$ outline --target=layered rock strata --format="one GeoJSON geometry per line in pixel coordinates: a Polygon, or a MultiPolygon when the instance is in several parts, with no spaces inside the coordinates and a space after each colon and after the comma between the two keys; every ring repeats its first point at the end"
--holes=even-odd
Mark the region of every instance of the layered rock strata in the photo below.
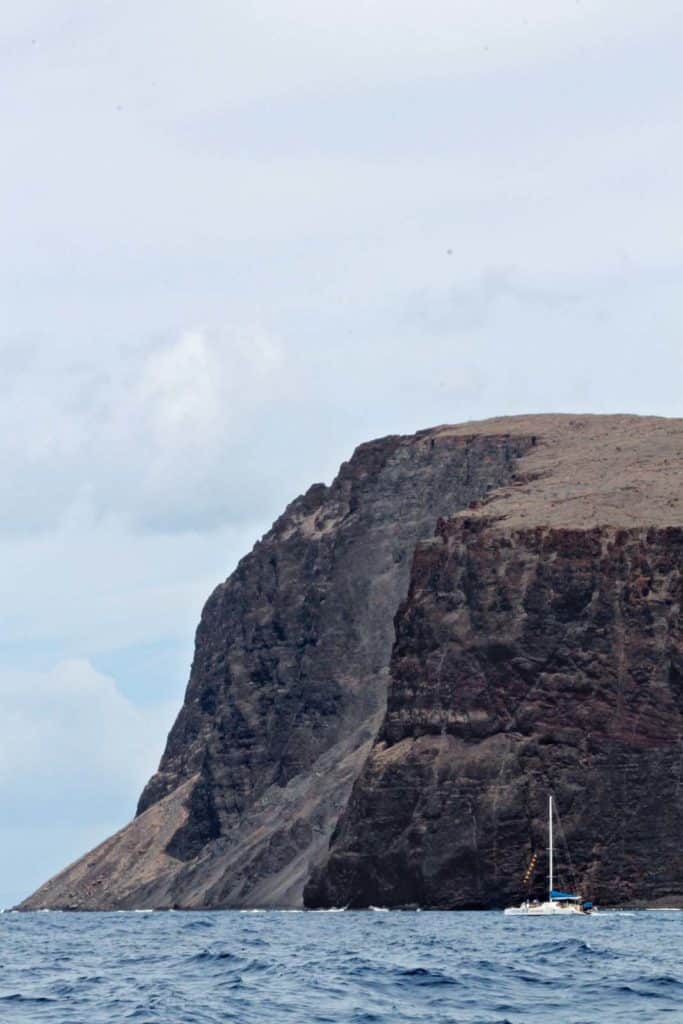
{"type": "MultiPolygon", "coordinates": [[[[564,821],[558,851],[562,881],[605,903],[683,905],[683,642],[681,620],[683,593],[683,421],[626,417],[540,417],[533,420],[536,443],[521,464],[525,477],[496,493],[479,508],[442,519],[434,538],[417,545],[408,595],[398,614],[386,716],[332,839],[329,857],[307,885],[305,899],[310,906],[423,906],[443,908],[493,907],[525,897],[524,872],[534,851],[545,871],[547,794],[553,792],[564,821]]],[[[508,429],[529,431],[530,420],[516,420],[508,429]]],[[[541,895],[545,881],[539,876],[534,891],[541,895]]]]}

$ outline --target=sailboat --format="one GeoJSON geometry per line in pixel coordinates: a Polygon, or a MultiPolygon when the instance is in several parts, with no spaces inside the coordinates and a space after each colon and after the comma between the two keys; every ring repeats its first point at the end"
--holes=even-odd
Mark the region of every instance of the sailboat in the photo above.
{"type": "Polygon", "coordinates": [[[584,914],[596,913],[597,909],[592,903],[583,900],[581,896],[554,889],[554,847],[553,824],[553,799],[551,794],[549,798],[548,813],[549,848],[549,880],[548,899],[544,901],[526,899],[520,906],[505,908],[504,915],[546,916],[551,915],[584,914]]]}

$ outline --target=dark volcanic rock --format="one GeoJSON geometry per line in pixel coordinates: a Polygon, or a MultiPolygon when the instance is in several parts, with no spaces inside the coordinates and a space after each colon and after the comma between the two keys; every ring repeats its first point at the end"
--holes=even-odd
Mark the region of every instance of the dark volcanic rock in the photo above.
{"type": "Polygon", "coordinates": [[[135,821],[40,889],[23,905],[78,908],[300,905],[310,869],[325,853],[330,837],[384,714],[394,615],[407,590],[411,561],[416,542],[433,534],[438,517],[452,514],[511,480],[517,461],[533,444],[527,429],[511,432],[501,429],[440,428],[410,437],[389,437],[360,447],[329,488],[319,483],[295,501],[206,603],[197,633],[195,655],[184,705],[171,732],[160,767],[143,792],[135,821]]]}
{"type": "Polygon", "coordinates": [[[408,597],[398,615],[386,717],[332,840],[329,860],[315,872],[304,893],[307,905],[489,907],[525,897],[522,878],[533,851],[545,871],[547,794],[555,794],[572,860],[560,849],[564,882],[605,903],[683,904],[683,648],[681,618],[683,594],[682,421],[636,420],[626,417],[540,418],[537,425],[537,447],[522,463],[526,477],[481,508],[440,522],[436,538],[418,545],[408,597]]]}

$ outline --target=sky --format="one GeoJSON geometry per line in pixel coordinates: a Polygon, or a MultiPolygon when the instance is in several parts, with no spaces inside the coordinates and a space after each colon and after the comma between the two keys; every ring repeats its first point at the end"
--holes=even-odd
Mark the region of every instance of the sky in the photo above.
{"type": "Polygon", "coordinates": [[[683,356],[683,138],[681,134],[683,11],[675,0],[364,0],[335,5],[303,0],[196,0],[23,0],[0,13],[0,116],[2,125],[0,287],[0,602],[0,906],[8,906],[130,819],[183,697],[202,602],[292,499],[315,481],[329,481],[357,444],[373,437],[501,414],[564,411],[681,415],[683,356]]]}

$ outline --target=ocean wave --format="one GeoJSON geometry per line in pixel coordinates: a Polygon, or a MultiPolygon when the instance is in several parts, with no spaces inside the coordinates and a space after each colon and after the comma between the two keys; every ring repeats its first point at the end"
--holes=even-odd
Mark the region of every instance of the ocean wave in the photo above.
{"type": "Polygon", "coordinates": [[[415,985],[441,985],[456,986],[462,984],[458,980],[440,970],[421,967],[406,969],[399,972],[399,977],[406,980],[415,985]]]}
{"type": "Polygon", "coordinates": [[[510,930],[499,913],[394,914],[389,920],[381,914],[278,913],[194,912],[187,914],[123,914],[25,915],[0,917],[0,1022],[12,1024],[115,1024],[137,1020],[142,1024],[437,1024],[442,1021],[463,1024],[546,1024],[550,1021],[613,1024],[624,1021],[652,1024],[661,1019],[676,1020],[683,1002],[683,973],[678,950],[683,947],[683,915],[662,912],[613,917],[596,929],[578,920],[510,930]]]}
{"type": "Polygon", "coordinates": [[[213,920],[205,918],[198,919],[191,919],[183,922],[182,927],[181,925],[183,931],[194,931],[211,930],[215,927],[215,923],[213,920]]]}
{"type": "Polygon", "coordinates": [[[25,1005],[39,1005],[57,1002],[57,997],[39,996],[27,996],[20,993],[12,993],[5,995],[0,995],[0,1003],[13,1003],[25,1005]]]}
{"type": "Polygon", "coordinates": [[[215,961],[228,960],[237,960],[241,959],[235,954],[229,951],[218,951],[202,950],[189,958],[191,962],[215,961]]]}

